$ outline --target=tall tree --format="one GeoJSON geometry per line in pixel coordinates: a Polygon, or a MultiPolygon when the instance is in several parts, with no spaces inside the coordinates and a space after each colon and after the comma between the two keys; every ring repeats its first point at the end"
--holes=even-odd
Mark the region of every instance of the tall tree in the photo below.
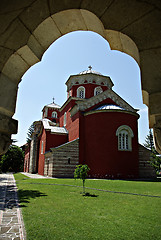
{"type": "Polygon", "coordinates": [[[149,133],[146,137],[145,140],[144,147],[148,148],[151,152],[150,163],[152,167],[153,165],[154,169],[155,167],[156,173],[160,173],[161,162],[161,158],[155,148],[153,138],[153,134],[151,129],[150,128],[149,133]]]}
{"type": "Polygon", "coordinates": [[[143,143],[144,147],[148,148],[151,152],[155,150],[155,148],[153,138],[153,134],[151,129],[150,128],[149,133],[146,137],[145,139],[145,143],[144,144],[143,143]]]}
{"type": "Polygon", "coordinates": [[[24,155],[24,153],[20,147],[13,145],[11,145],[6,153],[1,157],[0,162],[0,168],[2,172],[16,172],[23,171],[24,155]]]}
{"type": "Polygon", "coordinates": [[[27,134],[27,138],[26,139],[28,144],[31,142],[32,138],[32,133],[33,133],[35,128],[34,123],[32,123],[28,130],[27,134]]]}

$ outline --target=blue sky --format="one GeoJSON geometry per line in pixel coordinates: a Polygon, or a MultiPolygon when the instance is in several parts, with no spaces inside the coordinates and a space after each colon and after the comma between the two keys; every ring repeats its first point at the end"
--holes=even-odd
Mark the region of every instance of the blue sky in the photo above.
{"type": "Polygon", "coordinates": [[[140,70],[134,59],[127,55],[118,51],[110,50],[110,46],[106,40],[96,33],[90,32],[77,31],[68,34],[60,38],[53,43],[44,54],[41,61],[30,68],[23,76],[19,86],[16,109],[16,113],[13,117],[19,121],[18,134],[12,136],[12,138],[17,140],[16,144],[20,146],[26,143],[26,138],[28,129],[32,122],[41,119],[43,106],[52,102],[52,98],[55,97],[55,103],[62,105],[66,100],[67,96],[65,83],[70,75],[77,74],[83,70],[87,70],[89,65],[91,65],[93,69],[111,78],[114,84],[113,90],[118,94],[126,101],[135,108],[139,110],[140,118],[138,122],[139,136],[139,142],[144,144],[145,138],[149,131],[148,118],[148,111],[146,105],[143,104],[142,99],[140,74],[140,70]]]}

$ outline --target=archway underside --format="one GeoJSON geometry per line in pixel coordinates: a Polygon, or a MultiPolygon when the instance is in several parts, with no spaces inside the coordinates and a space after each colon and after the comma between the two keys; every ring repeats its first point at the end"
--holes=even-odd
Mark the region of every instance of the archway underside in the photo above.
{"type": "Polygon", "coordinates": [[[143,101],[149,108],[149,126],[154,128],[154,132],[157,150],[161,153],[161,67],[161,47],[160,43],[161,35],[161,3],[154,0],[152,5],[150,0],[144,2],[135,0],[129,3],[129,0],[121,1],[117,0],[99,1],[100,0],[93,1],[87,0],[73,1],[69,0],[65,1],[39,0],[12,1],[8,0],[2,0],[0,3],[0,54],[1,52],[0,67],[1,71],[0,78],[0,154],[4,153],[11,142],[11,134],[15,134],[17,130],[17,121],[11,118],[15,111],[17,92],[18,85],[23,75],[32,65],[41,60],[42,55],[55,40],[67,33],[79,30],[93,31],[99,34],[109,42],[111,49],[121,51],[128,54],[134,58],[141,68],[141,76],[143,96],[143,101]]]}

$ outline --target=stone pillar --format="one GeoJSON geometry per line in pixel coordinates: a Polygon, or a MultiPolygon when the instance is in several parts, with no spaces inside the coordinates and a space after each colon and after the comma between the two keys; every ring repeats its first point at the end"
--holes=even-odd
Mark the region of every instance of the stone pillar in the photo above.
{"type": "Polygon", "coordinates": [[[0,74],[0,155],[5,154],[5,153],[8,149],[9,145],[12,143],[11,136],[12,134],[16,134],[17,132],[18,123],[16,120],[12,119],[12,117],[15,111],[15,106],[17,95],[17,83],[16,83],[3,74],[1,72],[0,74]]]}
{"type": "Polygon", "coordinates": [[[37,159],[37,154],[38,140],[37,135],[34,134],[32,138],[32,140],[30,146],[30,160],[29,173],[36,173],[36,169],[37,165],[36,167],[37,159]]]}
{"type": "Polygon", "coordinates": [[[161,120],[159,120],[155,123],[157,124],[154,124],[153,129],[154,141],[157,152],[159,152],[161,155],[161,120]]]}

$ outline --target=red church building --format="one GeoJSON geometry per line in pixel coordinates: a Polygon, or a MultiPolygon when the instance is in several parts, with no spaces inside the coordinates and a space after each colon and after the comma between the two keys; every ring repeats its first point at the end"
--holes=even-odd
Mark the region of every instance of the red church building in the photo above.
{"type": "Polygon", "coordinates": [[[34,122],[35,129],[32,135],[32,140],[28,151],[25,156],[24,170],[32,173],[36,173],[53,177],[72,177],[77,164],[87,164],[90,169],[89,176],[92,178],[139,178],[139,155],[138,132],[138,120],[139,116],[136,109],[131,106],[116,93],[112,90],[113,84],[110,78],[95,71],[90,67],[87,71],[82,72],[77,75],[71,75],[66,83],[67,87],[67,100],[62,106],[52,103],[45,106],[42,111],[42,119],[38,121],[34,122]]]}

